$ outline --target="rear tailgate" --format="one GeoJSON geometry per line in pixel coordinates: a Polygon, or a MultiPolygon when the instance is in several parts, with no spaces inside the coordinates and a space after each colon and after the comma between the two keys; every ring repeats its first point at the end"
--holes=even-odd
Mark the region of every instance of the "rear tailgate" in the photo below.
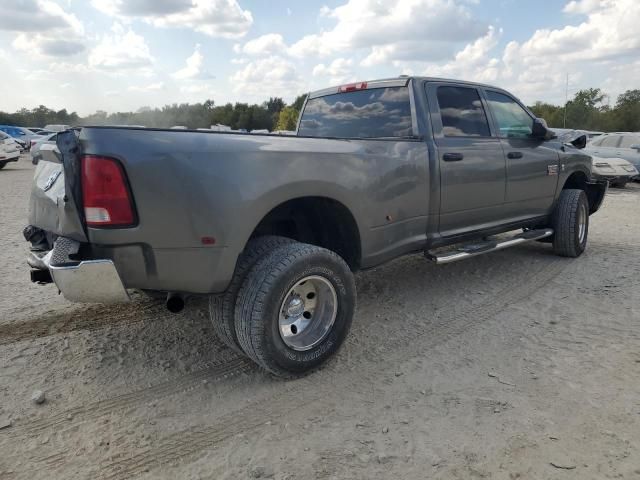
{"type": "Polygon", "coordinates": [[[54,145],[44,145],[41,151],[42,159],[37,165],[32,185],[29,209],[29,224],[47,232],[72,239],[81,242],[87,242],[87,238],[80,209],[80,168],[79,143],[74,131],[61,132],[57,137],[57,152],[54,145]]]}

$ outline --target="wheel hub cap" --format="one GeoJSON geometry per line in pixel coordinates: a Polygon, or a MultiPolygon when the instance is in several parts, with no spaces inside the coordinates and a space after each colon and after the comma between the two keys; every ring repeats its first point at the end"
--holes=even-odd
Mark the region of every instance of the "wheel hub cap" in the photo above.
{"type": "Polygon", "coordinates": [[[281,306],[279,316],[279,331],[282,339],[287,346],[298,351],[308,350],[319,344],[329,333],[335,321],[337,313],[337,297],[335,289],[329,280],[320,276],[307,276],[298,281],[286,294],[281,306]]]}

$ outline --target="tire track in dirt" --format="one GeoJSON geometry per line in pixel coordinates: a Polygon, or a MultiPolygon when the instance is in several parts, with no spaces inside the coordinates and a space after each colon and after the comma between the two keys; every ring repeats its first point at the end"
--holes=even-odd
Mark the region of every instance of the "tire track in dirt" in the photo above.
{"type": "Polygon", "coordinates": [[[28,436],[38,435],[45,430],[63,425],[72,425],[69,419],[70,415],[74,420],[86,421],[99,418],[112,412],[126,410],[156,399],[162,396],[167,396],[196,387],[204,380],[214,381],[233,376],[254,369],[254,364],[244,358],[235,355],[233,359],[221,362],[208,367],[147,388],[98,401],[66,409],[43,419],[15,425],[11,432],[11,437],[28,436]]]}
{"type": "Polygon", "coordinates": [[[92,305],[75,312],[57,312],[36,317],[24,321],[0,324],[0,346],[27,340],[32,340],[53,335],[68,333],[79,330],[91,331],[118,325],[128,325],[141,322],[150,317],[157,318],[169,315],[163,305],[155,303],[138,303],[132,309],[133,304],[107,308],[103,305],[92,305]]]}
{"type": "MultiPolygon", "coordinates": [[[[267,418],[271,420],[279,418],[291,412],[289,397],[295,395],[297,405],[303,405],[313,401],[320,409],[329,408],[330,400],[321,394],[323,382],[319,382],[317,376],[324,373],[317,373],[299,380],[283,384],[279,392],[266,398],[258,398],[245,407],[217,418],[214,425],[193,427],[167,436],[157,441],[153,447],[101,465],[98,472],[101,477],[108,479],[129,478],[165,464],[198,454],[202,451],[238,434],[255,428],[263,424],[267,418]]],[[[377,377],[382,372],[393,369],[398,363],[423,354],[425,349],[432,348],[472,327],[490,319],[510,305],[526,298],[545,286],[565,269],[571,260],[557,258],[531,275],[528,282],[500,290],[480,305],[474,306],[470,305],[453,312],[445,313],[437,317],[433,323],[426,325],[417,318],[412,321],[413,325],[394,337],[385,339],[384,348],[387,352],[384,364],[371,372],[377,377]]],[[[338,369],[328,372],[334,385],[336,392],[367,392],[375,379],[362,374],[363,369],[340,376],[338,369]]]]}

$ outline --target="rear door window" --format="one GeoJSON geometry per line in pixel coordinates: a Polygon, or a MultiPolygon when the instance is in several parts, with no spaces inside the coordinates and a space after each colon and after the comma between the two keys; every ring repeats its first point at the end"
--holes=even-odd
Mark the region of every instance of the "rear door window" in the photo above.
{"type": "Polygon", "coordinates": [[[620,143],[619,148],[625,148],[629,149],[633,145],[640,145],[640,137],[636,136],[628,135],[624,135],[620,143]]]}
{"type": "Polygon", "coordinates": [[[355,91],[324,96],[308,100],[301,119],[298,135],[302,136],[348,138],[373,138],[406,137],[413,135],[411,111],[408,87],[390,87],[355,91]]]}
{"type": "Polygon", "coordinates": [[[620,140],[621,136],[617,135],[612,135],[604,138],[600,146],[605,147],[613,148],[617,148],[620,142],[620,140]]]}
{"type": "Polygon", "coordinates": [[[487,90],[486,92],[488,104],[495,118],[501,137],[514,138],[524,138],[528,137],[532,134],[533,122],[533,118],[514,99],[507,95],[495,91],[487,90]]]}
{"type": "Polygon", "coordinates": [[[474,88],[449,86],[441,86],[437,88],[437,97],[443,128],[443,134],[446,136],[471,136],[490,137],[490,132],[489,125],[487,119],[478,91],[474,88]]]}

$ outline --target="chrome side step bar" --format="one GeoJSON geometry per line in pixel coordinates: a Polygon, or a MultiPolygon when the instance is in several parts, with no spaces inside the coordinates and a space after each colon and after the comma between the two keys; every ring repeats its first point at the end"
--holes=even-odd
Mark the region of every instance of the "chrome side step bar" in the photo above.
{"type": "Polygon", "coordinates": [[[443,264],[450,263],[483,254],[507,248],[528,242],[538,240],[553,235],[553,230],[548,228],[546,229],[530,230],[500,241],[496,240],[491,240],[462,244],[452,250],[448,250],[441,253],[434,251],[426,251],[425,255],[427,259],[437,264],[443,264]]]}

